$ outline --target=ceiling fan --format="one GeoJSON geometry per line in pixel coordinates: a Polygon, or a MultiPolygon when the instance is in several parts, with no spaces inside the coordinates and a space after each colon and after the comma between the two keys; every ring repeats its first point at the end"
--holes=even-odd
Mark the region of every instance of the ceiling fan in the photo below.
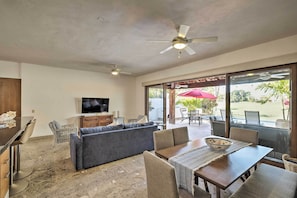
{"type": "Polygon", "coordinates": [[[262,80],[277,79],[281,79],[286,78],[284,77],[290,74],[288,73],[279,73],[271,74],[268,72],[263,72],[265,73],[260,73],[259,75],[259,79],[262,80]]]}
{"type": "Polygon", "coordinates": [[[119,75],[120,74],[129,75],[133,74],[129,72],[125,72],[121,71],[122,70],[118,67],[119,66],[115,64],[114,66],[113,64],[113,67],[111,71],[111,74],[115,76],[119,75]]]}
{"type": "Polygon", "coordinates": [[[171,42],[171,46],[168,47],[160,52],[160,54],[163,54],[168,51],[174,48],[180,51],[179,52],[180,54],[181,50],[185,50],[189,55],[192,55],[196,53],[188,44],[193,43],[212,42],[217,41],[218,38],[216,37],[212,37],[194,38],[187,38],[186,36],[190,28],[190,26],[185,25],[181,25],[179,26],[178,35],[175,37],[174,37],[172,41],[153,41],[156,42],[171,42]]]}

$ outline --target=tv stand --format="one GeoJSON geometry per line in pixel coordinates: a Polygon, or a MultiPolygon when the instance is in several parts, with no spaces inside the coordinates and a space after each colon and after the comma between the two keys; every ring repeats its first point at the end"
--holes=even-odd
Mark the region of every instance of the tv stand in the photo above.
{"type": "Polygon", "coordinates": [[[83,128],[93,127],[100,126],[105,126],[112,123],[113,121],[113,115],[96,115],[94,116],[81,116],[80,119],[80,127],[83,128]]]}

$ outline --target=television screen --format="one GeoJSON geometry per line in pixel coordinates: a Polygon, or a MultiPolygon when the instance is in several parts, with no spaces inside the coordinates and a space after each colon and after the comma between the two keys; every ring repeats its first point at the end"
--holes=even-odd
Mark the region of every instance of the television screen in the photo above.
{"type": "Polygon", "coordinates": [[[82,98],[82,113],[95,113],[104,112],[108,112],[109,108],[109,98],[82,98]]]}

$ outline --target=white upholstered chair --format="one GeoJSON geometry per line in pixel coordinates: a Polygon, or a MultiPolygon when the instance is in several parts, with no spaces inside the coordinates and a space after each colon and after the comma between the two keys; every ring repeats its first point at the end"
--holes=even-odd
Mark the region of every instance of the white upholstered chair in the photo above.
{"type": "MultiPolygon", "coordinates": [[[[230,130],[230,138],[236,140],[251,143],[254,145],[257,145],[258,143],[258,131],[249,129],[235,127],[231,127],[230,130]]],[[[247,171],[245,174],[246,178],[249,177],[250,173],[250,171],[247,171]]],[[[244,181],[244,179],[242,176],[241,179],[242,180],[244,181]]],[[[255,170],[257,167],[257,165],[255,165],[255,170]]]]}
{"type": "Polygon", "coordinates": [[[185,143],[189,141],[188,129],[185,125],[185,127],[174,128],[172,129],[174,140],[174,145],[176,145],[185,143]]]}
{"type": "Polygon", "coordinates": [[[188,198],[192,197],[203,198],[210,198],[210,194],[202,190],[198,186],[194,185],[194,196],[183,189],[178,188],[176,180],[175,171],[174,167],[166,161],[147,151],[143,152],[145,167],[147,182],[147,188],[148,198],[188,198]]]}
{"type": "Polygon", "coordinates": [[[230,138],[232,139],[241,141],[246,142],[253,143],[251,144],[257,145],[258,143],[258,132],[255,130],[248,129],[244,128],[232,127],[230,129],[230,138]]]}
{"type": "Polygon", "coordinates": [[[154,145],[154,149],[157,150],[163,149],[166,148],[173,146],[174,146],[174,140],[173,133],[172,129],[168,129],[166,130],[154,131],[153,135],[154,145]]]}

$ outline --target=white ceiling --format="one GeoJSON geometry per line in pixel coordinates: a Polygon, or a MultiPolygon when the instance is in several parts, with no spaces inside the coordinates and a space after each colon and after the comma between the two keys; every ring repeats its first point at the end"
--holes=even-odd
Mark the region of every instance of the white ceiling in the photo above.
{"type": "Polygon", "coordinates": [[[104,72],[110,72],[112,64],[118,64],[122,71],[139,75],[180,65],[224,53],[297,34],[297,0],[291,0],[187,0],[183,1],[177,0],[35,0],[0,0],[0,60],[19,62],[104,72]],[[172,40],[177,34],[176,28],[181,24],[191,25],[187,38],[218,36],[218,41],[213,43],[190,44],[191,48],[195,50],[196,54],[191,56],[183,52],[180,59],[176,50],[171,50],[161,56],[159,52],[168,47],[171,43],[154,43],[150,40],[172,40]]]}

